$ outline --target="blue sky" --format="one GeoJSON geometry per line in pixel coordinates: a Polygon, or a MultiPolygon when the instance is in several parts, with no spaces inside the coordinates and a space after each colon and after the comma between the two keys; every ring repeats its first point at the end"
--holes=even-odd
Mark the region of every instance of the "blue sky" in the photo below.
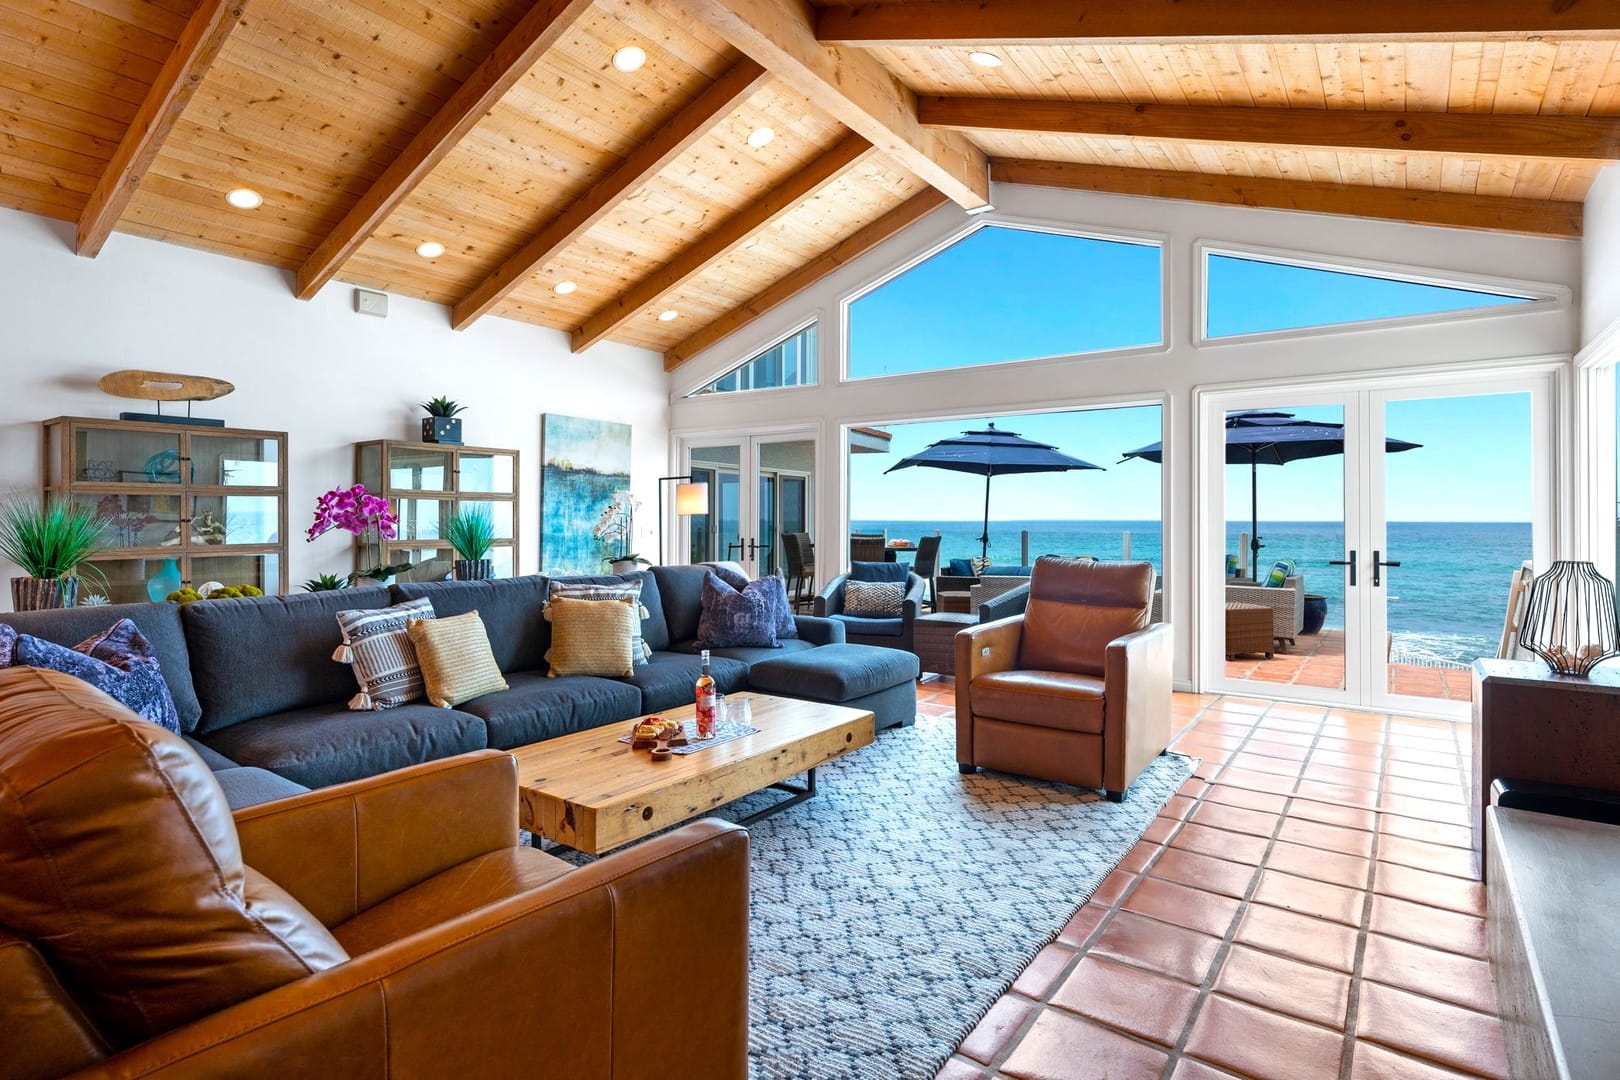
{"type": "MultiPolygon", "coordinates": [[[[1156,248],[1000,228],[985,228],[855,302],[851,316],[851,372],[855,377],[1156,343],[1159,339],[1159,254],[1156,248]]],[[[1160,515],[1160,466],[1141,461],[1119,462],[1122,453],[1160,439],[1158,406],[892,425],[891,453],[850,456],[852,520],[974,520],[983,512],[983,483],[977,477],[923,468],[882,475],[898,459],[994,418],[998,426],[1044,442],[1107,470],[997,478],[992,488],[991,519],[1124,520],[1155,519],[1160,515]]],[[[1526,394],[1390,402],[1386,424],[1388,435],[1423,444],[1423,448],[1386,458],[1389,521],[1528,521],[1530,506],[1530,416],[1526,394]]],[[[1480,294],[1222,257],[1211,281],[1211,330],[1230,333],[1443,310],[1492,302],[1480,294]]],[[[1343,515],[1343,458],[1333,457],[1259,469],[1260,515],[1265,520],[1337,520],[1343,515]]],[[[1227,486],[1228,520],[1249,519],[1249,469],[1231,466],[1227,486]]],[[[1342,421],[1340,409],[1306,408],[1291,410],[1303,418],[1342,421]]]]}

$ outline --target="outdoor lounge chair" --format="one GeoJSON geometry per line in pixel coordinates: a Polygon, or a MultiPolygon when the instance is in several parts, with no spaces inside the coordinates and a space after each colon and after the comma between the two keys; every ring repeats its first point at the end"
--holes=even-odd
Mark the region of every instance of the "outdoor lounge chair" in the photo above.
{"type": "MultiPolygon", "coordinates": [[[[838,576],[830,581],[815,598],[813,612],[814,616],[831,618],[844,623],[847,643],[893,648],[908,652],[913,652],[913,624],[922,606],[926,583],[921,577],[909,572],[892,580],[903,580],[906,586],[900,614],[893,617],[871,617],[846,614],[844,608],[846,585],[851,575],[862,581],[863,568],[895,566],[887,563],[864,561],[853,566],[851,574],[838,576]]],[[[864,580],[887,580],[884,570],[870,571],[864,580]]]]}
{"type": "Polygon", "coordinates": [[[1227,584],[1224,598],[1228,602],[1264,605],[1272,610],[1274,638],[1282,645],[1294,645],[1304,626],[1304,583],[1302,574],[1286,577],[1283,586],[1273,587],[1251,583],[1227,584]]]}
{"type": "Polygon", "coordinates": [[[886,534],[850,534],[850,562],[881,562],[886,560],[886,534]]]}

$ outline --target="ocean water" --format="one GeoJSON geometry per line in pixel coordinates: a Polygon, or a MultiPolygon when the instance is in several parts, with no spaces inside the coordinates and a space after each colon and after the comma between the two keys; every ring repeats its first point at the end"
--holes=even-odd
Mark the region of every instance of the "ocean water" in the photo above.
{"type": "MultiPolygon", "coordinates": [[[[1400,662],[1466,665],[1479,656],[1494,656],[1502,625],[1512,572],[1532,553],[1530,523],[1390,522],[1385,557],[1403,565],[1385,571],[1394,655],[1400,662]]],[[[1029,554],[1092,555],[1105,560],[1121,558],[1124,532],[1130,532],[1132,558],[1150,561],[1162,570],[1160,522],[1154,521],[1061,521],[1029,520],[990,522],[990,558],[997,563],[1019,563],[1022,531],[1029,531],[1029,554]]],[[[1280,558],[1293,558],[1304,577],[1306,592],[1325,595],[1328,608],[1326,628],[1343,629],[1345,568],[1326,565],[1344,556],[1343,525],[1329,522],[1262,522],[1260,564],[1264,569],[1280,558]]],[[[858,520],[851,528],[915,540],[939,530],[942,561],[979,555],[980,522],[858,520]]],[[[1236,555],[1239,535],[1251,526],[1245,521],[1228,523],[1227,551],[1236,555]]],[[[1362,585],[1370,584],[1367,553],[1358,554],[1362,585]]]]}

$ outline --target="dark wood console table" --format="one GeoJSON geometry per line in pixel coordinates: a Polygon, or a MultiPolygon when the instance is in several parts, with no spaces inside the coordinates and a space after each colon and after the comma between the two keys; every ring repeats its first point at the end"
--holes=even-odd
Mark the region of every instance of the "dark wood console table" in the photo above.
{"type": "Polygon", "coordinates": [[[1485,875],[1485,809],[1490,803],[1490,785],[1497,777],[1620,791],[1620,667],[1606,665],[1596,668],[1588,679],[1554,675],[1542,661],[1475,660],[1472,672],[1472,734],[1471,819],[1474,852],[1485,875]]]}

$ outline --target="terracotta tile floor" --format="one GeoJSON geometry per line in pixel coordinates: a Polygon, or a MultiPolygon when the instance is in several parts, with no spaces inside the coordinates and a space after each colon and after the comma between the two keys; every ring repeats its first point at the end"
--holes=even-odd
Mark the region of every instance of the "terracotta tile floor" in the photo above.
{"type": "MultiPolygon", "coordinates": [[[[1229,678],[1251,680],[1259,683],[1341,688],[1344,684],[1344,636],[1342,630],[1325,630],[1315,635],[1301,635],[1287,653],[1278,652],[1269,660],[1257,655],[1238,656],[1225,662],[1225,673],[1229,678]]],[[[1388,670],[1391,693],[1427,698],[1468,701],[1471,695],[1471,674],[1470,669],[1391,663],[1388,670]]]]}
{"type": "MultiPolygon", "coordinates": [[[[1173,705],[1179,734],[1173,745],[1203,762],[1117,869],[965,1040],[938,1075],[949,1080],[1085,1080],[1089,1078],[1411,1080],[1508,1075],[1486,947],[1482,902],[1465,823],[1468,729],[1455,723],[1230,697],[1177,694],[1173,705]]],[[[919,685],[920,709],[935,716],[952,713],[953,683],[932,677],[919,685]]]]}

